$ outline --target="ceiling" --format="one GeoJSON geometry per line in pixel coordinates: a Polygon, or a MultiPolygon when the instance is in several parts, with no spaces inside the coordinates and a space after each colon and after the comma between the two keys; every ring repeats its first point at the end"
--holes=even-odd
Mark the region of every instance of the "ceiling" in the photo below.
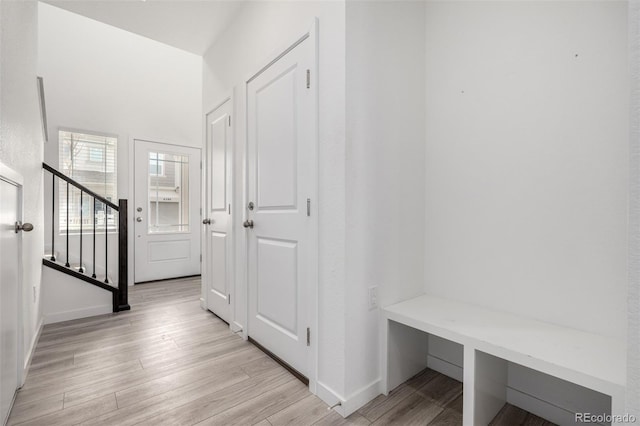
{"type": "Polygon", "coordinates": [[[243,5],[244,0],[111,0],[43,0],[47,3],[87,17],[155,40],[180,49],[202,56],[227,26],[243,5]]]}

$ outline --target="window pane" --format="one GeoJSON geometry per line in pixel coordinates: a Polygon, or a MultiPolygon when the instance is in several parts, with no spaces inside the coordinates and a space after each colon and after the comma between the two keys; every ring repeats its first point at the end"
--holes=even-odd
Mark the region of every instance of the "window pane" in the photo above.
{"type": "MultiPolygon", "coordinates": [[[[111,201],[117,199],[117,138],[92,134],[63,131],[59,131],[59,165],[61,172],[98,194],[111,201]]],[[[67,185],[65,181],[59,180],[60,231],[65,232],[68,227],[71,232],[79,231],[81,220],[83,231],[91,231],[95,214],[96,227],[101,231],[107,227],[109,231],[116,230],[117,224],[114,211],[107,209],[101,202],[97,202],[94,211],[93,198],[85,193],[80,206],[80,191],[71,185],[69,187],[70,191],[68,195],[69,203],[67,209],[67,185]],[[67,224],[67,212],[69,219],[67,224]]]]}
{"type": "Polygon", "coordinates": [[[149,152],[149,209],[148,233],[166,233],[189,232],[189,183],[188,179],[189,161],[188,157],[172,153],[165,153],[149,152]]]}

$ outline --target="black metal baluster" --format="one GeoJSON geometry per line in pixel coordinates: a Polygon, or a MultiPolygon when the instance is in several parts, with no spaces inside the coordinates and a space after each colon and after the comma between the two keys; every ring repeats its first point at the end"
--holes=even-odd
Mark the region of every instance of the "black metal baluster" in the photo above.
{"type": "Polygon", "coordinates": [[[96,278],[95,262],[96,244],[96,199],[97,198],[93,197],[93,248],[93,271],[92,278],[96,278]]]}
{"type": "Polygon", "coordinates": [[[51,229],[52,237],[51,252],[50,261],[56,261],[55,252],[55,182],[56,176],[52,173],[52,220],[51,229]]]}
{"type": "Polygon", "coordinates": [[[105,279],[104,283],[109,283],[108,276],[108,212],[109,207],[105,202],[105,279]]]}
{"type": "Polygon", "coordinates": [[[78,272],[83,273],[84,273],[83,262],[83,192],[81,189],[80,194],[80,248],[80,262],[78,272]]]}
{"type": "Polygon", "coordinates": [[[70,267],[69,258],[69,183],[67,180],[66,187],[66,199],[67,197],[66,204],[66,261],[65,265],[66,267],[70,267]]]}

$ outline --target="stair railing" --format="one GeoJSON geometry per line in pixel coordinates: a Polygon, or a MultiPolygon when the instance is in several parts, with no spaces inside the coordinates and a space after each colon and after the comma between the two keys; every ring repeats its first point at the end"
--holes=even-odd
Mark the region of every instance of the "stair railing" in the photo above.
{"type": "Polygon", "coordinates": [[[131,309],[128,303],[128,265],[127,246],[128,242],[127,199],[119,199],[117,205],[83,185],[43,162],[43,169],[52,175],[51,241],[51,256],[42,260],[44,264],[55,269],[73,276],[112,292],[113,296],[113,312],[131,309]],[[55,255],[56,220],[55,210],[56,206],[55,199],[56,179],[66,182],[66,248],[64,265],[58,262],[55,255]],[[77,271],[72,268],[69,258],[70,251],[69,242],[69,231],[70,225],[69,218],[70,202],[69,198],[70,186],[80,191],[79,253],[79,267],[77,271]],[[108,248],[109,214],[110,210],[118,215],[118,265],[117,270],[118,278],[117,287],[110,284],[108,276],[108,248]],[[83,201],[85,195],[93,199],[92,241],[92,276],[87,275],[83,262],[83,224],[84,220],[83,201]],[[105,242],[105,250],[104,263],[105,277],[103,281],[98,279],[96,272],[96,230],[98,225],[96,212],[98,203],[104,205],[105,218],[104,222],[105,242]]]}

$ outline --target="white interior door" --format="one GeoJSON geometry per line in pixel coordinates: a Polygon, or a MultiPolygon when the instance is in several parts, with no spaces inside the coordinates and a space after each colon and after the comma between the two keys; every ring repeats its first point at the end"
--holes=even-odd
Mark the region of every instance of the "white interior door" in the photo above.
{"type": "Polygon", "coordinates": [[[313,40],[308,37],[247,83],[247,169],[248,201],[245,225],[248,235],[249,336],[268,349],[303,375],[308,376],[307,328],[309,323],[307,298],[317,256],[313,229],[316,219],[310,212],[310,203],[314,202],[317,183],[316,161],[315,90],[308,81],[310,71],[314,69],[315,51],[313,40]]]}
{"type": "Polygon", "coordinates": [[[20,243],[21,233],[15,233],[15,223],[20,220],[19,188],[14,184],[0,178],[0,334],[0,421],[4,424],[10,412],[18,384],[19,359],[18,354],[18,331],[19,327],[18,312],[19,301],[18,293],[20,278],[20,243]]]}
{"type": "Polygon", "coordinates": [[[135,265],[135,283],[148,281],[180,277],[200,274],[200,212],[201,186],[200,175],[201,161],[199,149],[139,140],[135,140],[134,166],[135,182],[134,199],[135,265]]]}
{"type": "Polygon", "coordinates": [[[230,99],[206,116],[207,145],[206,150],[206,177],[205,181],[206,207],[204,216],[205,260],[203,270],[203,279],[207,293],[207,308],[227,322],[231,322],[231,313],[230,296],[233,272],[232,260],[233,252],[232,223],[231,218],[233,144],[231,123],[232,103],[230,99]]]}

